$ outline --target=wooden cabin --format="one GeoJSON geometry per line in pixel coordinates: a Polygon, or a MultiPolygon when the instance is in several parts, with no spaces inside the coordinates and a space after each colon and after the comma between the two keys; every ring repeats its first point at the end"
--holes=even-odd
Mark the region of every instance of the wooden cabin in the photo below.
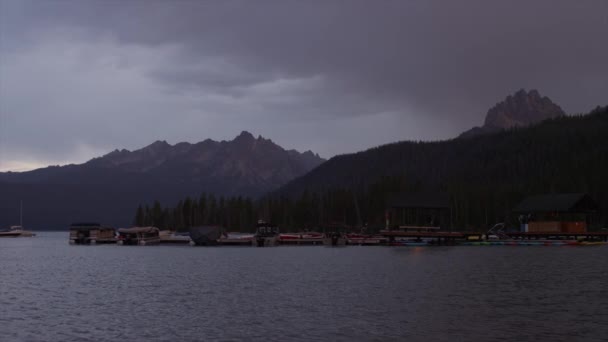
{"type": "Polygon", "coordinates": [[[117,243],[121,245],[150,245],[159,244],[160,240],[159,229],[155,227],[133,227],[131,228],[122,228],[118,229],[118,239],[117,243]]]}
{"type": "Polygon", "coordinates": [[[549,194],[530,197],[525,199],[515,207],[514,212],[518,214],[522,232],[531,233],[583,233],[587,232],[591,213],[597,211],[598,207],[597,203],[589,196],[583,193],[573,193],[571,194],[549,194]]]}
{"type": "Polygon", "coordinates": [[[72,223],[69,228],[70,233],[69,238],[69,244],[87,244],[108,243],[112,243],[116,242],[115,235],[115,229],[110,227],[105,227],[97,223],[72,223]]]}
{"type": "Polygon", "coordinates": [[[451,229],[451,210],[449,196],[444,193],[402,193],[393,196],[387,201],[388,205],[386,212],[386,230],[397,230],[407,232],[434,232],[451,229]]]}

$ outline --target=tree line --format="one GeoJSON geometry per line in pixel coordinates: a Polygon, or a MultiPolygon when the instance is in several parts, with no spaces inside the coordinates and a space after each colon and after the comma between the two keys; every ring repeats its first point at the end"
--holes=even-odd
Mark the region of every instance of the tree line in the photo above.
{"type": "Polygon", "coordinates": [[[278,224],[282,230],[318,230],[337,225],[356,228],[365,226],[371,232],[385,227],[385,211],[392,194],[432,192],[448,194],[450,201],[452,227],[457,230],[485,230],[499,221],[517,225],[512,209],[527,196],[548,193],[585,192],[598,203],[600,210],[592,216],[592,228],[608,227],[608,133],[608,107],[597,108],[590,114],[552,119],[532,127],[514,129],[494,134],[465,139],[455,139],[439,142],[403,142],[382,146],[358,153],[333,158],[308,174],[265,196],[257,199],[242,197],[218,197],[204,193],[199,199],[187,198],[171,207],[162,207],[157,201],[150,207],[140,205],[135,216],[135,224],[182,230],[195,225],[217,224],[236,231],[253,231],[256,220],[261,219],[278,224]]]}

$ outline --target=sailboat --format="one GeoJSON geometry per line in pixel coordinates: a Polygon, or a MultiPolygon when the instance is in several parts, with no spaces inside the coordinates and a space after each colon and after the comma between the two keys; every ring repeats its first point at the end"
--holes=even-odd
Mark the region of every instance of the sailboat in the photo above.
{"type": "Polygon", "coordinates": [[[12,226],[7,230],[0,231],[0,237],[32,237],[36,235],[33,232],[25,230],[23,227],[23,203],[21,200],[20,205],[20,224],[17,226],[12,226]]]}

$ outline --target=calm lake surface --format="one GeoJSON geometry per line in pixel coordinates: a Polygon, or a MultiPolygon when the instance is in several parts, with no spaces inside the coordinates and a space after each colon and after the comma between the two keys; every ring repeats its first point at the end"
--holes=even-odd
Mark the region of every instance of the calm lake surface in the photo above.
{"type": "Polygon", "coordinates": [[[568,247],[472,247],[277,247],[271,248],[163,246],[68,246],[68,232],[44,232],[33,238],[0,239],[0,341],[238,341],[242,340],[279,341],[608,341],[608,246],[568,247]]]}

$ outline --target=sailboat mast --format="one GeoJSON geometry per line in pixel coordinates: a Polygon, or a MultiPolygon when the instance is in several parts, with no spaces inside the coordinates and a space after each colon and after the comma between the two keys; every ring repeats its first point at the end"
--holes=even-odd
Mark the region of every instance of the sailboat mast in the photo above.
{"type": "Polygon", "coordinates": [[[22,223],[23,213],[23,202],[24,201],[20,200],[20,226],[23,227],[23,221],[22,223]]]}

